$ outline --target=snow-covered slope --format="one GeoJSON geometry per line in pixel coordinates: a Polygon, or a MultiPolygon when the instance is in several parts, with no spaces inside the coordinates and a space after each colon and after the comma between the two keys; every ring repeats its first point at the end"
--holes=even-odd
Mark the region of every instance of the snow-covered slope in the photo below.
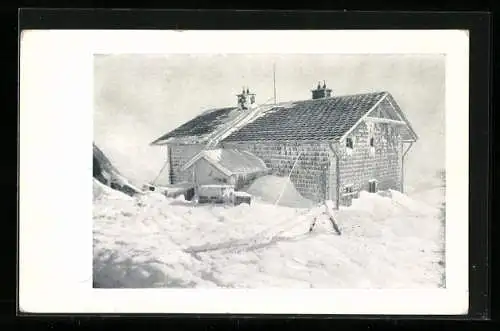
{"type": "Polygon", "coordinates": [[[432,288],[440,286],[442,279],[441,231],[439,206],[418,201],[397,192],[390,192],[385,196],[363,192],[353,205],[335,212],[335,218],[342,232],[340,236],[335,233],[326,215],[316,212],[319,207],[307,208],[294,208],[274,205],[257,199],[250,205],[229,206],[195,205],[180,198],[175,200],[152,194],[144,195],[139,198],[117,198],[117,195],[103,194],[94,201],[94,284],[100,287],[231,287],[254,288],[271,287],[294,288],[432,288]],[[320,215],[313,233],[308,231],[314,217],[320,215]]]}
{"type": "Polygon", "coordinates": [[[94,201],[100,199],[113,200],[111,199],[117,200],[121,200],[128,201],[132,200],[132,197],[120,191],[114,189],[106,185],[105,185],[98,180],[94,178],[93,179],[93,195],[94,201]]]}
{"type": "MultiPolygon", "coordinates": [[[[127,178],[125,178],[111,162],[102,151],[101,151],[94,142],[93,147],[93,178],[103,184],[106,184],[129,195],[133,195],[141,192],[141,190],[133,185],[127,178]]],[[[96,192],[94,189],[94,193],[96,192]]],[[[95,182],[94,185],[95,188],[95,182]]]]}

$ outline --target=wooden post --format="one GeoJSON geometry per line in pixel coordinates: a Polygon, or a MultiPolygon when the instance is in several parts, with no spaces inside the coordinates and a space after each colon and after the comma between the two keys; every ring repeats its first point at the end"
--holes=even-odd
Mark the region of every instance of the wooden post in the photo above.
{"type": "Polygon", "coordinates": [[[339,154],[337,154],[336,159],[336,208],[338,211],[340,204],[340,193],[341,195],[340,186],[340,161],[339,154]]]}
{"type": "Polygon", "coordinates": [[[413,144],[413,142],[410,142],[410,144],[406,150],[404,152],[402,156],[401,169],[401,182],[400,184],[401,188],[401,192],[404,193],[404,159],[406,155],[412,146],[413,144]]]}
{"type": "Polygon", "coordinates": [[[275,76],[276,70],[276,66],[277,65],[273,64],[273,84],[274,100],[274,104],[277,104],[276,93],[276,74],[275,76]]]}
{"type": "Polygon", "coordinates": [[[401,148],[402,155],[401,156],[401,167],[400,172],[401,170],[400,183],[400,189],[401,193],[404,193],[404,151],[403,153],[404,147],[404,143],[402,143],[401,148]]]}
{"type": "Polygon", "coordinates": [[[312,232],[316,224],[317,218],[318,217],[314,217],[313,221],[310,226],[309,228],[309,232],[312,232]]]}
{"type": "Polygon", "coordinates": [[[335,164],[336,170],[336,204],[335,209],[339,210],[340,198],[340,159],[339,154],[333,146],[333,144],[328,145],[334,154],[336,160],[335,164]]]}
{"type": "Polygon", "coordinates": [[[169,165],[168,170],[168,183],[170,184],[174,184],[173,182],[174,172],[173,174],[172,163],[172,150],[170,146],[168,144],[167,146],[167,161],[169,165]]]}
{"type": "Polygon", "coordinates": [[[192,166],[192,179],[194,191],[195,198],[198,198],[198,185],[196,176],[196,172],[195,170],[196,164],[192,166]]]}
{"type": "Polygon", "coordinates": [[[326,210],[327,215],[329,216],[330,221],[332,225],[332,226],[338,235],[341,235],[341,233],[340,229],[336,223],[333,213],[333,212],[329,207],[327,202],[325,200],[324,206],[326,210]]]}

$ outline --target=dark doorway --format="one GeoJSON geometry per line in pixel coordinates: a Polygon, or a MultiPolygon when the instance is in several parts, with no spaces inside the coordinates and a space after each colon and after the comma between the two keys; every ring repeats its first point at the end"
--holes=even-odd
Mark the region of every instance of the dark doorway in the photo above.
{"type": "Polygon", "coordinates": [[[377,191],[377,182],[373,180],[374,181],[369,181],[369,192],[372,193],[376,193],[377,191]]]}

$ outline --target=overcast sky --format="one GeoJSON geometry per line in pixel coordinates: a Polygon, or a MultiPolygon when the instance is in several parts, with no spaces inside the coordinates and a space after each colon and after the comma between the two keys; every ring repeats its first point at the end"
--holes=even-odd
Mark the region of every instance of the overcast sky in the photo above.
{"type": "Polygon", "coordinates": [[[311,89],[324,79],[335,95],[380,91],[389,91],[404,111],[420,138],[408,154],[407,180],[414,182],[444,167],[445,154],[444,135],[445,60],[443,55],[326,55],[320,54],[302,55],[222,55],[96,55],[94,65],[95,84],[94,137],[96,142],[124,174],[139,182],[152,180],[163,165],[166,156],[164,148],[148,146],[150,142],[209,108],[235,106],[237,93],[246,85],[255,93],[259,104],[273,99],[273,63],[276,63],[276,84],[278,101],[311,99],[311,89]]]}

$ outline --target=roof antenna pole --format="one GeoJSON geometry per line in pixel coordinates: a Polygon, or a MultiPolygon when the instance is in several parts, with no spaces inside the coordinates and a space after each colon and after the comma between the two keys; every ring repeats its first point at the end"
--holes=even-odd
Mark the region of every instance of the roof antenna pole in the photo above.
{"type": "Polygon", "coordinates": [[[276,70],[276,66],[274,62],[273,67],[273,81],[274,97],[274,104],[277,104],[276,95],[276,75],[275,77],[276,70]]]}

